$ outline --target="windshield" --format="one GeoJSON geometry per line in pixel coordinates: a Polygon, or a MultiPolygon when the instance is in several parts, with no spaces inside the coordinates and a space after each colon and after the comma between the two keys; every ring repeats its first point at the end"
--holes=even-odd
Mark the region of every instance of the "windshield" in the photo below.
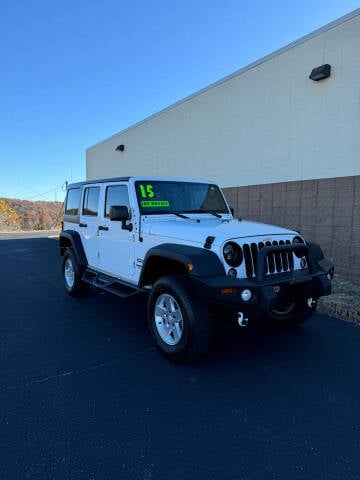
{"type": "Polygon", "coordinates": [[[136,181],[135,186],[139,207],[142,214],[188,213],[199,213],[228,214],[229,210],[221,192],[218,186],[211,184],[201,183],[166,181],[136,181]]]}

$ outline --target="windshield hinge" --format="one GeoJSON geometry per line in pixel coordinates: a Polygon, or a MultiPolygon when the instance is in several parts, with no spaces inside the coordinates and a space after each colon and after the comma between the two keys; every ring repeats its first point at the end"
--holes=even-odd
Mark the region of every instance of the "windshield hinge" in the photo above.
{"type": "Polygon", "coordinates": [[[208,236],[206,239],[204,246],[204,248],[209,249],[211,249],[211,247],[215,239],[215,237],[213,236],[208,236]]]}

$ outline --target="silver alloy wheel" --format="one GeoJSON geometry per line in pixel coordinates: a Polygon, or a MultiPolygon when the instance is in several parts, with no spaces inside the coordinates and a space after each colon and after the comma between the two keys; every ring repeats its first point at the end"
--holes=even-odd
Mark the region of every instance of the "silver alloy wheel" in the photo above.
{"type": "Polygon", "coordinates": [[[72,260],[68,257],[65,261],[64,270],[64,274],[66,285],[70,288],[74,287],[75,275],[74,268],[72,260]]]}
{"type": "Polygon", "coordinates": [[[166,293],[159,296],[156,301],[154,309],[154,314],[156,329],[161,338],[167,345],[172,346],[176,345],[180,342],[183,332],[183,318],[181,310],[176,300],[169,294],[166,293]]]}

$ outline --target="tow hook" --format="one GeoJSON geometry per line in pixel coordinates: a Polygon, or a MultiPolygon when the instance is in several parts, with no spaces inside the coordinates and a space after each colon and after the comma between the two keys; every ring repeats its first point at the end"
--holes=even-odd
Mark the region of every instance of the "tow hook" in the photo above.
{"type": "Polygon", "coordinates": [[[248,324],[248,320],[247,316],[245,319],[243,312],[237,312],[237,321],[239,326],[242,327],[246,327],[248,324]]]}
{"type": "Polygon", "coordinates": [[[315,300],[311,297],[307,299],[307,301],[308,307],[313,309],[316,308],[317,304],[317,301],[315,300]]]}

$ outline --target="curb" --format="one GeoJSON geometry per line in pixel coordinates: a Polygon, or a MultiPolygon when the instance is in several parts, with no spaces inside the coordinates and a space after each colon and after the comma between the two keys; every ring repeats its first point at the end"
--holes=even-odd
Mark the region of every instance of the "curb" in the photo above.
{"type": "Polygon", "coordinates": [[[359,325],[360,325],[360,283],[354,281],[346,280],[338,275],[335,275],[333,279],[333,292],[330,296],[319,298],[317,311],[324,314],[359,325]]]}

